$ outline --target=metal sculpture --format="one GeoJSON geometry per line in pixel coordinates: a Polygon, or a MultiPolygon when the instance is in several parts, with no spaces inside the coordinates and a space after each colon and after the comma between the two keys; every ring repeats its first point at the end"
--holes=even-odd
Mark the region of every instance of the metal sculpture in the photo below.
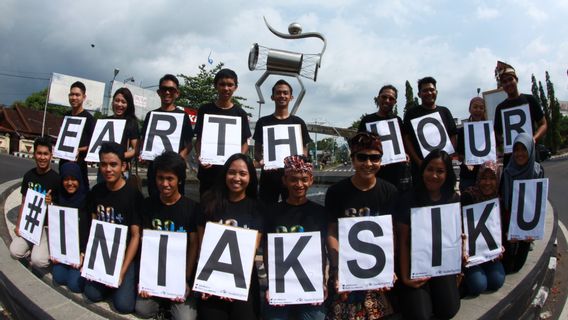
{"type": "Polygon", "coordinates": [[[300,53],[277,49],[273,49],[261,46],[257,43],[253,44],[249,53],[248,61],[249,71],[260,70],[266,70],[256,83],[255,86],[259,99],[258,103],[261,105],[265,103],[263,95],[260,88],[269,75],[279,75],[293,77],[297,79],[300,85],[301,89],[300,93],[297,97],[290,114],[295,114],[304,96],[306,91],[300,76],[316,81],[318,70],[321,66],[321,58],[325,51],[327,44],[325,37],[321,34],[316,32],[312,32],[302,33],[302,26],[298,23],[291,23],[288,28],[288,34],[282,33],[272,28],[264,17],[264,21],[268,29],[275,35],[281,38],[292,40],[310,38],[317,38],[323,41],[323,46],[321,52],[316,54],[310,54],[300,53]]]}

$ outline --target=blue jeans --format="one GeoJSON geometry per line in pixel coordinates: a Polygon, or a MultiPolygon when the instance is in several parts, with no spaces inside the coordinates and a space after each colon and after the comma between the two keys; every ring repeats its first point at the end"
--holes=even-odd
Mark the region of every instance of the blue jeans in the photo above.
{"type": "Polygon", "coordinates": [[[500,261],[491,261],[465,269],[465,277],[466,291],[468,295],[476,296],[486,291],[495,291],[502,287],[505,280],[505,271],[503,265],[500,261]]]}
{"type": "Polygon", "coordinates": [[[57,264],[53,264],[51,272],[52,272],[53,280],[56,284],[61,285],[66,285],[70,291],[77,293],[82,293],[84,289],[86,280],[85,278],[81,277],[81,273],[79,269],[76,269],[71,266],[59,263],[55,263],[57,264]]]}
{"type": "Polygon", "coordinates": [[[121,285],[117,288],[112,288],[100,283],[93,281],[87,281],[85,285],[84,294],[88,299],[94,302],[98,302],[103,300],[112,295],[112,300],[114,308],[120,313],[132,313],[134,310],[137,296],[138,272],[138,267],[137,262],[132,261],[122,281],[121,285]]]}
{"type": "Polygon", "coordinates": [[[287,320],[291,317],[294,317],[294,319],[303,320],[323,320],[326,314],[325,309],[323,305],[319,305],[315,306],[310,304],[302,304],[298,305],[276,306],[267,305],[266,310],[265,319],[274,320],[287,320]]]}

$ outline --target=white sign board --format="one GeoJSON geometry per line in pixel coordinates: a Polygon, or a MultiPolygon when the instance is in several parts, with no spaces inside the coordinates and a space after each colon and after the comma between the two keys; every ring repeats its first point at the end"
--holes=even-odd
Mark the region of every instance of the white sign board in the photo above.
{"type": "Polygon", "coordinates": [[[492,90],[481,93],[485,102],[486,108],[487,119],[495,119],[495,113],[497,105],[504,101],[507,97],[507,93],[501,88],[492,90]]]}
{"type": "Polygon", "coordinates": [[[159,155],[166,151],[171,151],[178,152],[180,145],[184,118],[185,114],[181,113],[163,112],[156,112],[154,111],[150,113],[141,154],[141,159],[152,161],[159,155]]]}
{"type": "Polygon", "coordinates": [[[132,92],[135,108],[135,114],[138,119],[144,119],[147,113],[157,108],[161,105],[161,101],[159,96],[156,90],[158,86],[154,86],[148,89],[143,88],[134,84],[128,82],[124,83],[123,81],[113,81],[112,86],[112,97],[118,88],[126,87],[132,92]]]}
{"type": "Polygon", "coordinates": [[[27,189],[25,200],[23,204],[22,213],[19,226],[19,232],[21,237],[36,245],[40,243],[47,206],[45,202],[45,195],[32,189],[27,189]]]}
{"type": "Polygon", "coordinates": [[[140,270],[140,278],[138,286],[138,291],[144,291],[148,293],[152,296],[174,299],[178,298],[185,299],[186,281],[186,271],[187,235],[185,232],[174,232],[151,230],[143,230],[140,270]]]}
{"type": "Polygon", "coordinates": [[[547,177],[542,179],[520,180],[513,181],[513,191],[511,213],[511,219],[508,232],[507,240],[519,240],[534,239],[541,240],[544,235],[544,228],[547,205],[548,188],[549,184],[547,177]]]}
{"type": "Polygon", "coordinates": [[[404,148],[402,136],[397,117],[392,119],[384,120],[368,123],[366,125],[366,130],[369,132],[374,132],[380,136],[382,144],[383,153],[381,165],[385,165],[393,163],[402,162],[406,162],[406,153],[404,148]]]}
{"type": "Polygon", "coordinates": [[[503,135],[504,153],[512,153],[514,141],[518,134],[524,132],[532,136],[532,122],[528,103],[520,106],[501,110],[501,115],[502,123],[501,123],[503,135]]]}
{"type": "Polygon", "coordinates": [[[461,233],[461,214],[459,202],[449,204],[429,207],[411,208],[411,277],[412,279],[447,275],[461,273],[462,246],[461,233]]]}
{"type": "Polygon", "coordinates": [[[124,260],[128,227],[124,225],[110,223],[97,220],[93,220],[91,227],[82,269],[81,276],[94,281],[99,282],[111,287],[117,288],[119,284],[120,271],[124,260]]]}
{"type": "Polygon", "coordinates": [[[257,230],[247,229],[207,222],[201,248],[193,290],[200,292],[223,297],[244,301],[248,301],[248,292],[250,288],[251,274],[254,263],[254,257],[256,253],[257,230]]]}
{"type": "Polygon", "coordinates": [[[301,126],[297,124],[295,125],[281,125],[267,126],[263,127],[263,139],[264,169],[266,170],[282,168],[284,167],[284,160],[287,156],[303,154],[303,146],[301,130],[301,126]]]}
{"type": "Polygon", "coordinates": [[[205,114],[203,121],[203,129],[201,139],[201,153],[200,155],[202,163],[217,165],[223,165],[228,158],[232,155],[241,152],[241,132],[242,128],[241,123],[242,119],[239,117],[205,114]]]}
{"type": "Polygon", "coordinates": [[[49,96],[48,103],[53,104],[70,107],[68,96],[70,91],[70,87],[74,82],[79,81],[85,85],[86,89],[86,98],[83,104],[83,109],[94,111],[102,109],[105,92],[105,83],[72,76],[54,73],[52,75],[49,91],[49,96]]]}
{"type": "Polygon", "coordinates": [[[410,120],[418,142],[421,152],[424,158],[434,149],[440,149],[445,151],[449,154],[453,154],[455,152],[450,138],[445,127],[439,112],[435,112],[430,114],[410,120]]]}
{"type": "Polygon", "coordinates": [[[295,233],[272,233],[268,234],[268,254],[269,304],[274,305],[306,304],[311,303],[322,303],[324,299],[323,283],[322,249],[321,236],[320,232],[299,232],[295,233]]]}
{"type": "Polygon", "coordinates": [[[486,161],[497,161],[495,135],[492,121],[479,121],[477,122],[464,122],[464,135],[465,161],[466,165],[478,165],[482,164],[486,161]]]}
{"type": "Polygon", "coordinates": [[[389,214],[384,216],[352,217],[338,219],[339,259],[338,265],[339,285],[339,291],[373,290],[392,287],[394,283],[394,251],[392,218],[389,214]]]}
{"type": "Polygon", "coordinates": [[[85,160],[91,162],[100,162],[99,153],[101,145],[106,142],[112,142],[121,143],[125,128],[126,124],[126,119],[97,119],[95,127],[89,145],[88,152],[85,160]]]}
{"type": "Polygon", "coordinates": [[[78,210],[74,208],[51,205],[48,208],[48,215],[49,227],[48,238],[50,257],[61,263],[68,265],[78,265],[82,262],[80,261],[79,234],[79,221],[78,210]]]}
{"type": "Polygon", "coordinates": [[[467,260],[466,267],[474,266],[498,258],[502,252],[501,247],[501,224],[499,198],[490,200],[462,207],[462,215],[464,230],[464,234],[466,235],[465,250],[467,253],[467,260]]]}
{"type": "Polygon", "coordinates": [[[62,124],[54,150],[53,156],[57,158],[75,161],[77,157],[82,134],[86,122],[86,118],[82,117],[65,116],[62,124]]]}

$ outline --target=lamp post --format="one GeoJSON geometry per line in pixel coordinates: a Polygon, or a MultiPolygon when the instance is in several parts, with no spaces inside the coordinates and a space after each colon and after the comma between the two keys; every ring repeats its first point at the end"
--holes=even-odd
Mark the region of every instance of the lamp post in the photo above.
{"type": "Polygon", "coordinates": [[[108,102],[104,111],[103,109],[103,114],[106,116],[111,108],[112,99],[111,94],[112,96],[112,85],[120,71],[118,68],[114,68],[112,81],[111,79],[110,84],[108,91],[108,102]]]}

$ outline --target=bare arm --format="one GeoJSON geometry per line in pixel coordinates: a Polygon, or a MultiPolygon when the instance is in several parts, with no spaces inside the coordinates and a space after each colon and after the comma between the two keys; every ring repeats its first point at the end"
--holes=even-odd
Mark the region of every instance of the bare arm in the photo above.
{"type": "Polygon", "coordinates": [[[242,144],[241,149],[241,153],[246,154],[247,154],[247,153],[249,149],[248,142],[246,141],[242,144]]]}
{"type": "Polygon", "coordinates": [[[194,269],[196,265],[197,257],[199,246],[199,237],[197,233],[198,232],[192,232],[188,233],[189,240],[189,244],[187,250],[187,254],[186,275],[186,279],[188,279],[192,276],[193,272],[194,269]]]}
{"type": "Polygon", "coordinates": [[[134,158],[137,154],[138,152],[137,147],[138,149],[138,139],[130,139],[129,142],[129,147],[124,156],[125,156],[126,159],[130,159],[134,158]]]}
{"type": "Polygon", "coordinates": [[[535,142],[545,135],[548,127],[547,121],[545,117],[543,116],[541,120],[538,123],[538,128],[535,133],[534,132],[533,138],[535,142]]]}
{"type": "Polygon", "coordinates": [[[410,156],[412,162],[416,164],[418,166],[420,166],[422,161],[418,155],[416,150],[415,150],[411,140],[411,138],[409,134],[405,134],[403,137],[404,143],[405,148],[410,156]]]}
{"type": "Polygon", "coordinates": [[[131,263],[134,259],[138,251],[139,246],[141,237],[140,226],[136,225],[131,225],[129,229],[130,235],[130,240],[126,252],[123,265],[121,269],[119,281],[121,283],[131,263]]]}

